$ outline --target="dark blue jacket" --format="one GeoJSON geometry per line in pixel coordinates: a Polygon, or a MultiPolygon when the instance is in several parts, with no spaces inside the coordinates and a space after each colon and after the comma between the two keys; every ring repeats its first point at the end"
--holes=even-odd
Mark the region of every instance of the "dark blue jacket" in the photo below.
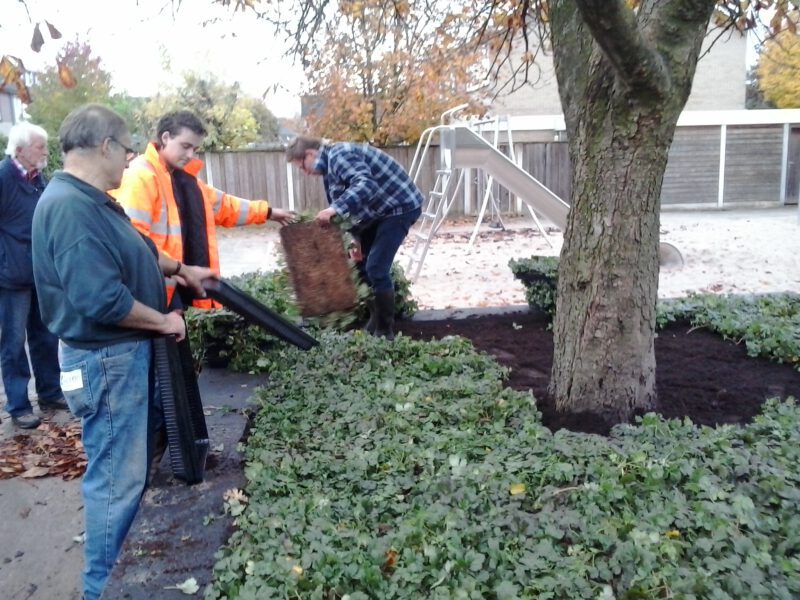
{"type": "Polygon", "coordinates": [[[0,288],[13,289],[22,289],[34,286],[32,266],[31,245],[31,228],[34,210],[46,185],[46,179],[40,174],[31,182],[26,181],[12,160],[8,157],[0,162],[0,288]]]}

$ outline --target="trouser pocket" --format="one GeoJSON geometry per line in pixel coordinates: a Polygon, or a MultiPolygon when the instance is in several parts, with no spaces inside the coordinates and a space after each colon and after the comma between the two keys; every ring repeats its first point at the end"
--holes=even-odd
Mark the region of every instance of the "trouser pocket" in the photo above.
{"type": "Polygon", "coordinates": [[[59,346],[60,386],[71,412],[77,417],[83,417],[97,411],[97,400],[92,392],[89,375],[89,362],[86,356],[87,351],[71,348],[61,343],[59,346]]]}

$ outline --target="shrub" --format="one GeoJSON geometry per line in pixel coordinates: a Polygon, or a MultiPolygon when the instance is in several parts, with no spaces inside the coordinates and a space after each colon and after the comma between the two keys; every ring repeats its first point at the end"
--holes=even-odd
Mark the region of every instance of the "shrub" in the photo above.
{"type": "Polygon", "coordinates": [[[552,318],[555,314],[556,306],[556,296],[558,277],[559,257],[534,256],[526,259],[513,259],[508,263],[515,277],[522,282],[526,289],[526,300],[531,308],[541,310],[552,318]]]}

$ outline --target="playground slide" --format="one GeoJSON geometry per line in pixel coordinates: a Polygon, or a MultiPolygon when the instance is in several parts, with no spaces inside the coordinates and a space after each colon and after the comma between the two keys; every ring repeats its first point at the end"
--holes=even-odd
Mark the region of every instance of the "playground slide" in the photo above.
{"type": "Polygon", "coordinates": [[[569,205],[476,133],[465,127],[454,127],[455,142],[452,161],[455,168],[479,168],[484,170],[498,182],[528,205],[535,211],[546,218],[563,231],[566,227],[569,205]]]}

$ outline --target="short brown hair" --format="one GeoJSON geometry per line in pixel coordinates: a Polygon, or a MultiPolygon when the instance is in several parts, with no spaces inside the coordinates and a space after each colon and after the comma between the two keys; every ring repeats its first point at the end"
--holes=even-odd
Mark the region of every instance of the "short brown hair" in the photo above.
{"type": "Polygon", "coordinates": [[[188,110],[176,110],[164,114],[159,120],[156,127],[156,141],[160,142],[162,137],[165,132],[169,132],[172,137],[179,135],[184,128],[190,130],[195,134],[202,137],[207,136],[207,130],[200,118],[192,112],[188,110]]]}
{"type": "Polygon", "coordinates": [[[294,160],[300,160],[304,158],[307,150],[318,150],[322,144],[322,140],[319,138],[299,135],[295,138],[287,145],[286,154],[287,162],[291,162],[294,160]]]}

